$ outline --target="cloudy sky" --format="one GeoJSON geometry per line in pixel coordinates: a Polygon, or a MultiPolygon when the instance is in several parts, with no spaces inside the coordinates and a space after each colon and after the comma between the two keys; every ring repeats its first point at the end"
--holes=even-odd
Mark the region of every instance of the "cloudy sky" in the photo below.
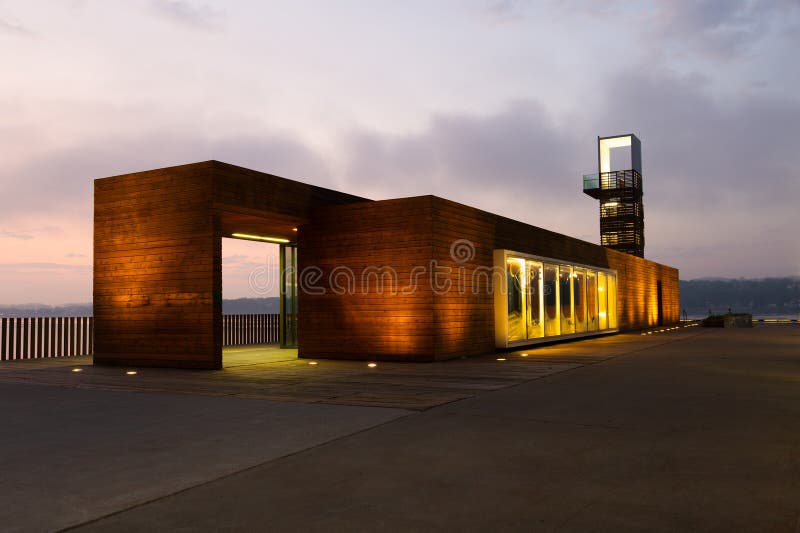
{"type": "MultiPolygon", "coordinates": [[[[800,274],[800,89],[800,4],[799,0],[620,1],[410,0],[265,1],[231,0],[0,0],[0,303],[65,303],[91,300],[92,180],[99,177],[203,160],[216,159],[376,199],[434,194],[593,242],[598,242],[598,204],[581,192],[581,174],[596,171],[596,136],[635,132],[643,142],[647,258],[679,267],[683,280],[707,276],[758,277],[800,274]]],[[[271,248],[226,243],[226,297],[247,295],[246,275],[271,248]]]]}

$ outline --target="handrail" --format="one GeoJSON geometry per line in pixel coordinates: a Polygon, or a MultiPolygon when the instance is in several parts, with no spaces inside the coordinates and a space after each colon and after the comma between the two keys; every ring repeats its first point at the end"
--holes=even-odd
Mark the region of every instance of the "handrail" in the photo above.
{"type": "Polygon", "coordinates": [[[637,171],[633,169],[627,169],[601,173],[587,174],[583,176],[583,191],[600,189],[602,190],[625,189],[636,189],[641,188],[641,174],[637,171]]]}

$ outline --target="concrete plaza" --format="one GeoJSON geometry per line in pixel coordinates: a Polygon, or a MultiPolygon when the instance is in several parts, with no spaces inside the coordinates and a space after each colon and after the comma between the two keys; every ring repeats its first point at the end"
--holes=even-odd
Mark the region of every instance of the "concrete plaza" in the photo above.
{"type": "Polygon", "coordinates": [[[633,333],[444,363],[379,365],[369,369],[364,362],[295,360],[240,364],[215,372],[144,369],[93,368],[86,359],[14,362],[0,365],[0,491],[0,529],[14,531],[83,530],[466,531],[797,531],[800,526],[800,327],[794,325],[735,330],[689,327],[643,335],[633,333]]]}

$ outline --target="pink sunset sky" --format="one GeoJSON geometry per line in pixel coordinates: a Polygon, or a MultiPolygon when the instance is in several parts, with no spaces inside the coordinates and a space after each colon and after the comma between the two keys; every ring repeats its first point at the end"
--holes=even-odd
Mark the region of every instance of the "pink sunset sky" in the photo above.
{"type": "MultiPolygon", "coordinates": [[[[800,5],[793,0],[659,1],[630,2],[477,0],[308,2],[304,1],[74,0],[61,2],[0,0],[0,248],[0,304],[90,302],[92,281],[92,179],[202,160],[215,159],[375,199],[433,194],[593,242],[599,242],[597,203],[581,193],[581,174],[596,171],[596,136],[635,132],[643,142],[647,258],[680,268],[681,278],[799,276],[800,122],[800,5]]],[[[276,247],[225,240],[225,298],[257,296],[247,284],[248,273],[276,254],[276,247]]]]}

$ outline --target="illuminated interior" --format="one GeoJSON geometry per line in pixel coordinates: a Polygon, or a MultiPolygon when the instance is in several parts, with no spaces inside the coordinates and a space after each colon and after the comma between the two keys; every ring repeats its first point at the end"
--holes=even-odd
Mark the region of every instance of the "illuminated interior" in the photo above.
{"type": "Polygon", "coordinates": [[[633,135],[622,135],[622,136],[598,138],[599,160],[599,173],[606,173],[616,169],[612,169],[611,156],[612,149],[630,147],[632,160],[630,168],[635,169],[641,173],[641,154],[641,150],[638,139],[633,135]]]}
{"type": "Polygon", "coordinates": [[[581,265],[504,250],[495,250],[494,264],[498,273],[502,271],[504,291],[495,291],[495,316],[496,346],[501,347],[516,346],[560,338],[580,337],[617,331],[617,294],[616,271],[581,265]]]}

